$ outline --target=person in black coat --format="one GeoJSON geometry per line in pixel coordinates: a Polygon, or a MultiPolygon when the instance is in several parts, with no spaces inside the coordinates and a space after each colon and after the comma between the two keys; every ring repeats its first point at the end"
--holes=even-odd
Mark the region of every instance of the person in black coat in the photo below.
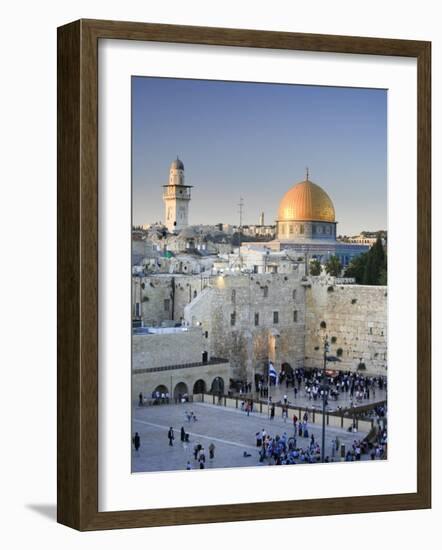
{"type": "Polygon", "coordinates": [[[173,442],[174,436],[173,428],[171,426],[168,432],[169,446],[173,446],[173,442]]]}
{"type": "Polygon", "coordinates": [[[133,442],[135,450],[135,451],[139,452],[138,451],[140,447],[140,437],[138,433],[139,432],[136,432],[133,438],[133,442]]]}

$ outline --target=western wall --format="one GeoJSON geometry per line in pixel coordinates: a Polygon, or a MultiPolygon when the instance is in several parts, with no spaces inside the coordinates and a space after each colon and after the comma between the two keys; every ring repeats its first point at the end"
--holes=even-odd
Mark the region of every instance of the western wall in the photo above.
{"type": "Polygon", "coordinates": [[[331,363],[331,368],[335,367],[341,370],[357,370],[360,363],[366,368],[362,371],[371,374],[387,375],[387,323],[388,295],[386,286],[369,286],[333,283],[332,278],[312,277],[306,289],[305,362],[305,367],[321,367],[323,363],[324,339],[326,335],[330,346],[330,354],[338,358],[341,362],[331,363]]]}

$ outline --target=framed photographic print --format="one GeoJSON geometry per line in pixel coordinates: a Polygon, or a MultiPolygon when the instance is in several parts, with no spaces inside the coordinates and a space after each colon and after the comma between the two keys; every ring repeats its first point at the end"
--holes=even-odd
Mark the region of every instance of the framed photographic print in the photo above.
{"type": "Polygon", "coordinates": [[[80,530],[90,530],[426,508],[431,507],[430,246],[430,42],[87,20],[80,20],[58,30],[58,521],[80,530]]]}

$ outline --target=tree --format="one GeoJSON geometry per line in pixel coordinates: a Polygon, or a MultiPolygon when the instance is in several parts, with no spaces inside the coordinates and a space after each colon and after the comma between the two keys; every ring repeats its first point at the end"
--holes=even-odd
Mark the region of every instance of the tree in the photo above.
{"type": "Polygon", "coordinates": [[[325,265],[325,269],[327,274],[332,276],[337,277],[339,276],[342,270],[342,266],[340,261],[338,257],[336,255],[332,255],[327,261],[325,265]]]}
{"type": "Polygon", "coordinates": [[[321,273],[321,265],[318,259],[313,259],[310,263],[309,270],[311,275],[314,276],[319,276],[321,273]]]}
{"type": "Polygon", "coordinates": [[[348,266],[345,271],[345,277],[354,278],[357,284],[362,284],[364,279],[364,275],[367,258],[368,253],[363,253],[354,257],[350,262],[348,266]]]}
{"type": "Polygon", "coordinates": [[[345,277],[354,277],[357,284],[376,285],[387,285],[387,257],[381,239],[378,237],[377,241],[370,250],[366,253],[361,254],[353,258],[350,263],[345,272],[345,277]]]}
{"type": "Polygon", "coordinates": [[[369,285],[376,285],[380,284],[381,274],[381,270],[386,269],[386,258],[384,249],[380,237],[378,237],[375,243],[368,253],[367,261],[364,272],[363,283],[369,285]]]}

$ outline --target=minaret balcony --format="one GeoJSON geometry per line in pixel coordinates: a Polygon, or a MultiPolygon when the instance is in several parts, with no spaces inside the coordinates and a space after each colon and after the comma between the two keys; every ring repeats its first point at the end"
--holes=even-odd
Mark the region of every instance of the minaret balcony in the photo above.
{"type": "Polygon", "coordinates": [[[191,195],[190,188],[186,187],[182,188],[182,186],[166,186],[163,195],[163,199],[174,199],[191,200],[191,195]]]}

